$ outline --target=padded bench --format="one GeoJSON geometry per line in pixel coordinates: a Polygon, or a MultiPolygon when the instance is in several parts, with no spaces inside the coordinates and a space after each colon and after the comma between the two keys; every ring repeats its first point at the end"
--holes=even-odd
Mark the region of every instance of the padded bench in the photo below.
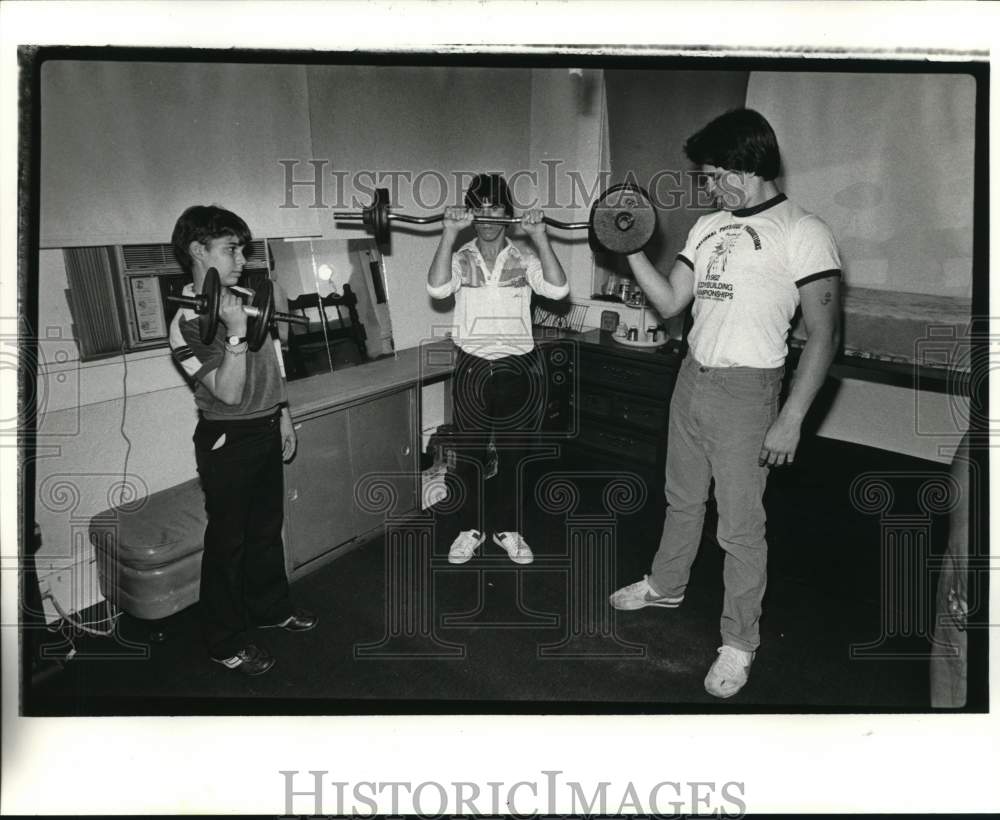
{"type": "Polygon", "coordinates": [[[200,574],[204,534],[207,522],[204,497],[198,478],[152,494],[141,504],[130,505],[128,509],[109,509],[91,518],[89,535],[96,552],[100,587],[103,596],[131,616],[148,620],[163,619],[199,601],[200,574]]]}

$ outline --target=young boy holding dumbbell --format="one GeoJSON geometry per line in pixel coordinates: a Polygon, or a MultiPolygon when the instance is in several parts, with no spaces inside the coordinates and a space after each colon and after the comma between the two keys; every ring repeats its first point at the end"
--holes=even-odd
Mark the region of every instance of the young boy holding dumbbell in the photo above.
{"type": "Polygon", "coordinates": [[[262,674],[272,667],[275,659],[249,639],[250,627],[277,627],[291,632],[312,629],[319,619],[292,606],[285,569],[282,536],[284,488],[282,462],[292,459],[297,443],[275,347],[267,342],[257,351],[250,350],[247,338],[248,318],[240,298],[231,288],[237,284],[245,262],[244,247],[251,241],[251,232],[240,216],[216,206],[191,206],[178,218],[171,241],[179,263],[194,279],[183,295],[192,296],[202,293],[210,269],[217,271],[220,291],[217,335],[207,344],[202,341],[198,317],[194,309],[182,306],[171,321],[169,340],[173,357],[192,385],[199,418],[194,437],[197,466],[206,500],[207,524],[201,570],[200,620],[211,659],[249,676],[262,674]]]}
{"type": "Polygon", "coordinates": [[[459,352],[453,379],[453,414],[460,441],[459,478],[467,495],[459,516],[459,532],[449,550],[450,563],[466,563],[492,532],[493,543],[505,550],[515,563],[528,564],[534,555],[517,527],[517,502],[523,495],[518,484],[519,467],[527,451],[527,439],[536,429],[544,404],[544,384],[539,397],[538,370],[534,360],[530,304],[532,291],[550,299],[562,299],[570,292],[565,274],[550,245],[542,211],[529,210],[520,221],[521,228],[530,236],[535,250],[513,243],[507,236],[507,225],[474,221],[475,217],[513,217],[513,207],[508,185],[501,175],[483,173],[472,180],[465,196],[465,208],[449,208],[445,211],[441,241],[428,273],[427,289],[434,300],[455,295],[454,340],[459,352]],[[497,474],[485,483],[486,497],[481,499],[478,491],[487,475],[489,442],[496,443],[497,474]],[[473,224],[477,237],[453,251],[459,231],[473,224]]]}

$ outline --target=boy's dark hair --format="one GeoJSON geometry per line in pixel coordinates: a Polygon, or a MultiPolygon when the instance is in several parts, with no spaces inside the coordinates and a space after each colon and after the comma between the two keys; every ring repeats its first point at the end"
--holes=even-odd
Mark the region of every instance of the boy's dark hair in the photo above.
{"type": "Polygon", "coordinates": [[[171,241],[176,259],[186,273],[191,273],[192,261],[189,251],[190,242],[195,241],[205,244],[218,237],[233,236],[244,246],[248,245],[252,239],[250,229],[242,218],[232,212],[217,206],[194,205],[185,210],[176,222],[171,241]]]}
{"type": "Polygon", "coordinates": [[[487,201],[496,206],[503,206],[506,216],[514,216],[514,211],[510,191],[506,181],[501,174],[479,174],[471,180],[465,195],[465,206],[471,209],[483,207],[483,202],[487,201]]]}
{"type": "Polygon", "coordinates": [[[729,111],[713,120],[688,139],[684,146],[685,153],[691,161],[698,165],[712,165],[729,170],[750,172],[768,181],[774,180],[780,173],[780,155],[776,136],[768,121],[755,110],[743,108],[729,111]]]}

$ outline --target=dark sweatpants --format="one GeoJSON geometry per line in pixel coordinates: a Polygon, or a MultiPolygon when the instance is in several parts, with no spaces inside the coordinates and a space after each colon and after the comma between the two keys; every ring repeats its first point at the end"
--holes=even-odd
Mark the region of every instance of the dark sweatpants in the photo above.
{"type": "Polygon", "coordinates": [[[198,470],[205,495],[208,518],[201,569],[200,618],[209,654],[215,658],[229,658],[249,642],[247,631],[254,626],[280,622],[292,613],[284,561],[282,537],[284,486],[279,415],[259,419],[228,421],[199,420],[194,437],[198,470]],[[223,434],[225,441],[217,447],[223,434]]]}
{"type": "Polygon", "coordinates": [[[523,512],[520,501],[526,496],[523,481],[522,468],[538,430],[546,399],[535,352],[489,360],[460,351],[453,379],[453,420],[456,428],[458,463],[455,472],[465,491],[465,501],[456,517],[459,530],[480,529],[487,534],[504,531],[523,531],[523,512]],[[490,438],[495,442],[498,464],[497,475],[484,482],[490,438]]]}

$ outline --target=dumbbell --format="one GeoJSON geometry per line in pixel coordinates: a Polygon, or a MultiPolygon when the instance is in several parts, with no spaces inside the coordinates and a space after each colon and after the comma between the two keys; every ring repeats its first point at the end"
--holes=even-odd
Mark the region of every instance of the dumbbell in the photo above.
{"type": "MultiPolygon", "coordinates": [[[[308,325],[308,318],[275,311],[273,285],[269,279],[265,279],[253,294],[252,304],[242,306],[248,317],[247,328],[247,339],[249,348],[255,352],[261,348],[275,322],[280,321],[308,325]]],[[[201,341],[205,344],[209,344],[215,339],[218,328],[222,286],[217,269],[213,267],[208,269],[201,293],[194,296],[168,296],[168,300],[193,309],[199,317],[199,328],[201,341]]]]}
{"type": "MultiPolygon", "coordinates": [[[[610,187],[593,203],[588,222],[564,222],[546,217],[544,223],[563,230],[588,230],[591,245],[594,249],[623,254],[634,253],[644,248],[656,230],[657,217],[647,192],[637,185],[624,183],[610,187]]],[[[378,245],[385,245],[389,239],[391,222],[396,221],[417,224],[426,224],[444,221],[444,214],[419,217],[402,214],[391,210],[388,188],[377,188],[370,205],[359,211],[334,211],[334,221],[359,221],[372,232],[378,245]]],[[[520,218],[475,215],[473,221],[479,223],[502,224],[520,224],[520,218]]]]}

